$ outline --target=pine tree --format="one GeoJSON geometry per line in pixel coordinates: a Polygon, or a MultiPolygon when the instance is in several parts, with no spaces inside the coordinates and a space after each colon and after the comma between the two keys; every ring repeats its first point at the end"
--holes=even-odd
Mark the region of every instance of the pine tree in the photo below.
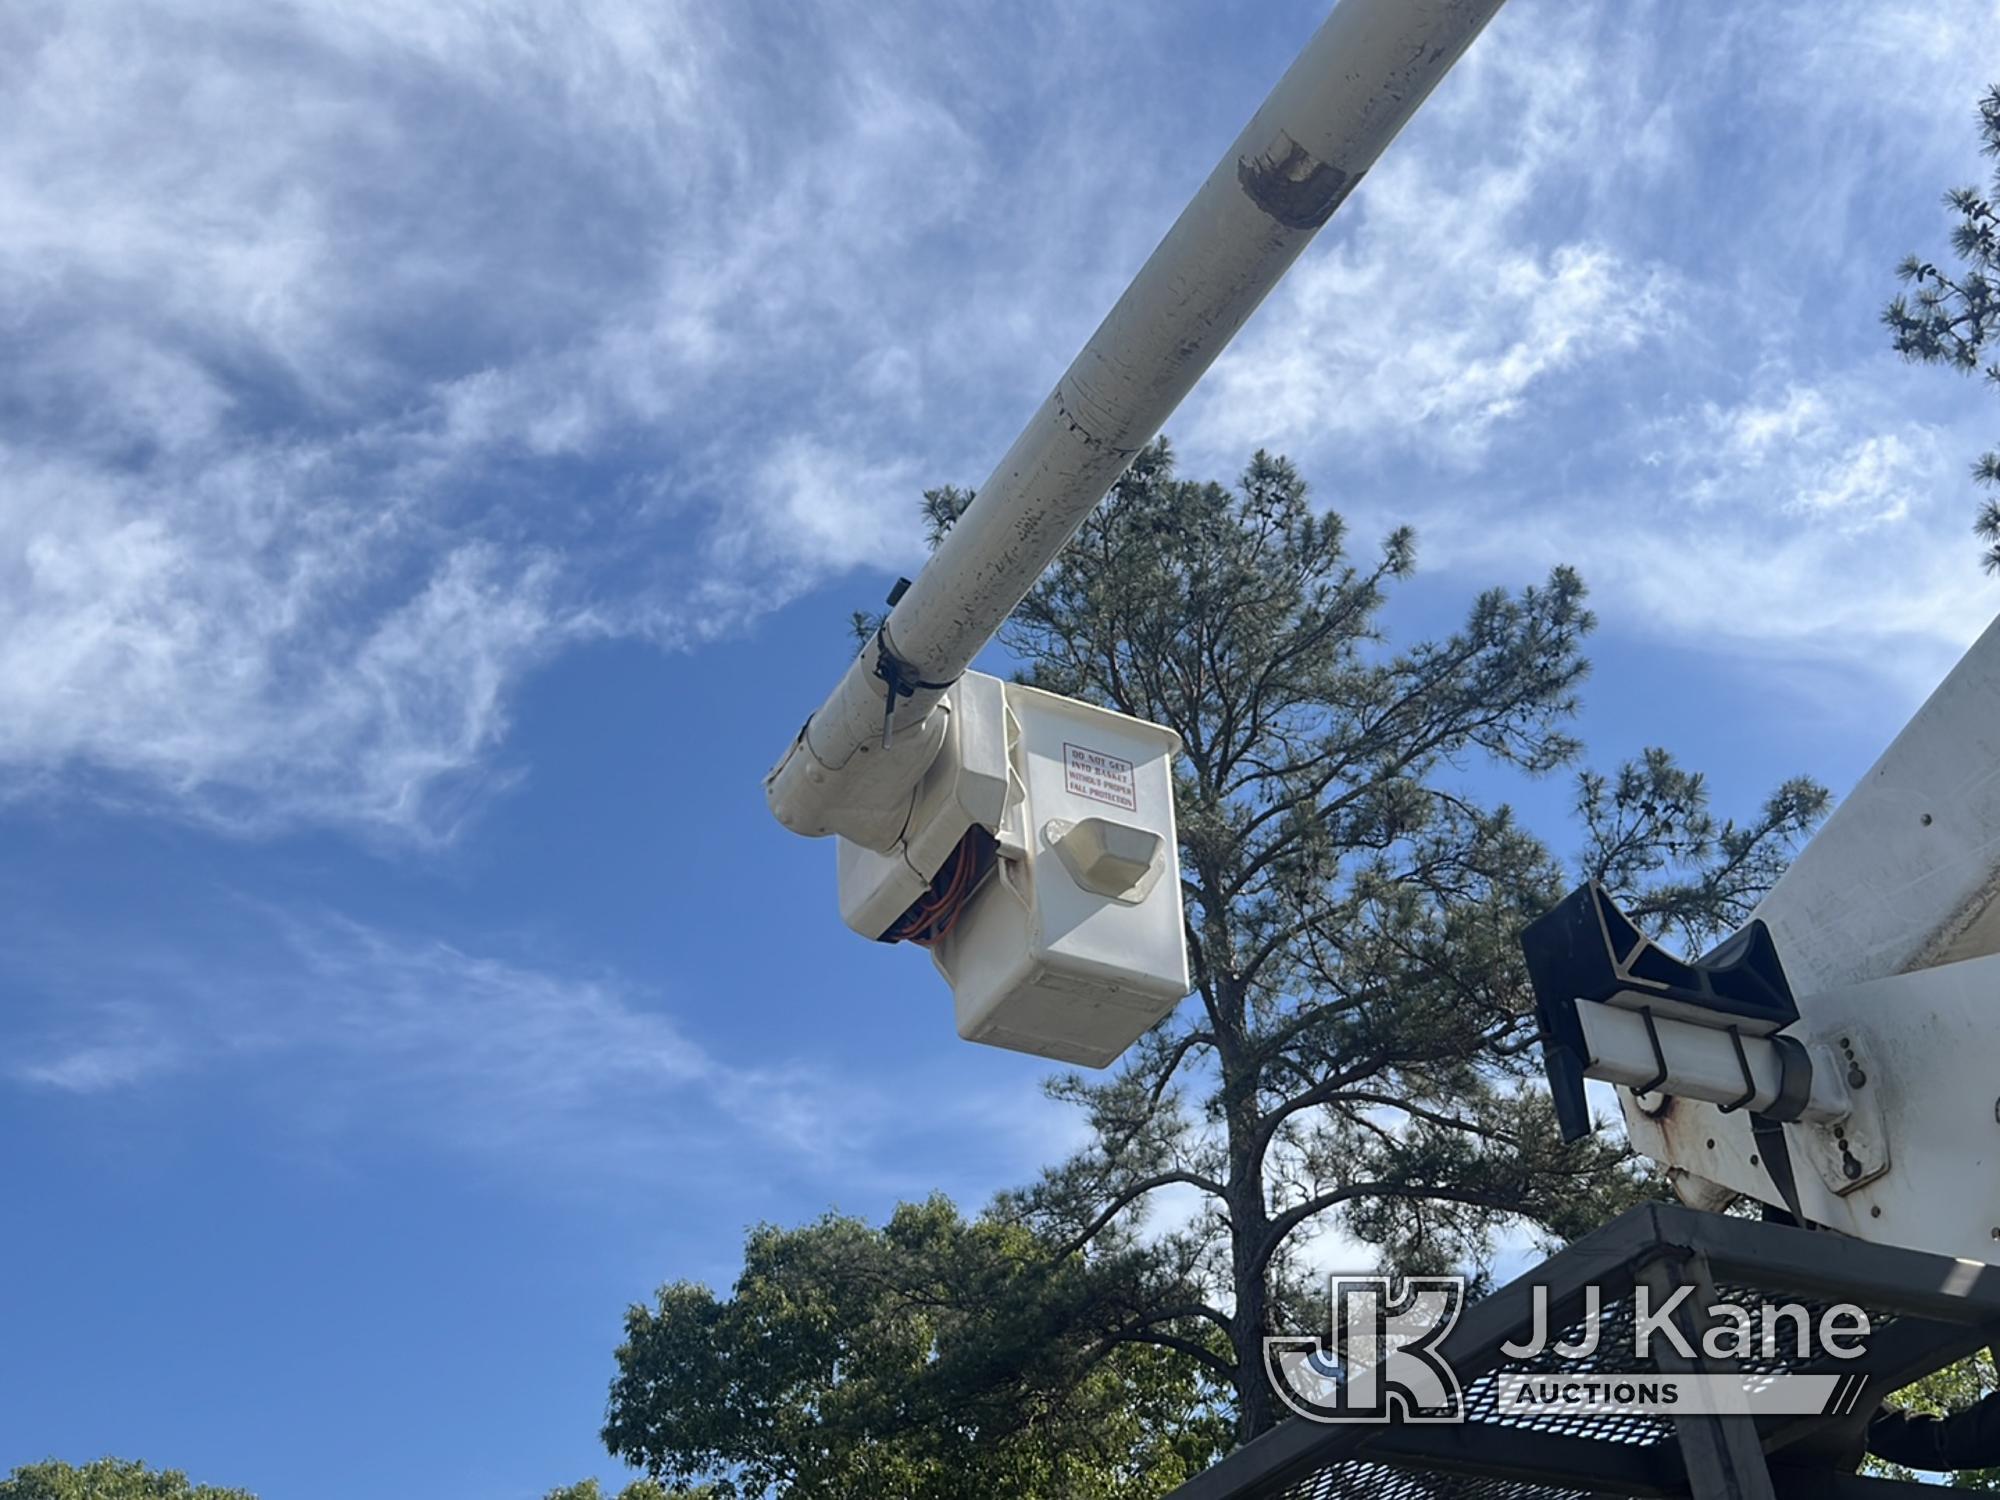
{"type": "MultiPolygon", "coordinates": [[[[1826,805],[1826,792],[1804,779],[1786,783],[1746,825],[1714,819],[1702,780],[1656,749],[1609,776],[1580,776],[1576,803],[1586,849],[1569,871],[1503,805],[1483,806],[1458,772],[1475,758],[1539,776],[1571,763],[1580,749],[1569,733],[1591,620],[1578,576],[1561,567],[1535,587],[1482,593],[1452,636],[1391,651],[1378,623],[1393,586],[1413,570],[1414,537],[1398,529],[1366,563],[1349,558],[1341,519],[1314,509],[1292,464],[1259,452],[1234,488],[1178,479],[1164,440],[1144,453],[1017,612],[1005,639],[1032,684],[1169,725],[1184,741],[1176,788],[1194,1001],[1149,1034],[1110,1078],[1061,1077],[1051,1091],[1088,1114],[1092,1144],[1007,1201],[1007,1208],[1076,1255],[1129,1252],[1148,1199],[1171,1188],[1200,1202],[1192,1223],[1153,1239],[1151,1294],[1124,1323],[1126,1336],[1187,1350],[1235,1391],[1240,1439],[1256,1435],[1280,1414],[1261,1364],[1265,1336],[1315,1329],[1305,1251],[1315,1235],[1337,1228],[1403,1274],[1485,1266],[1497,1232],[1522,1227],[1553,1241],[1586,1231],[1651,1187],[1614,1136],[1561,1145],[1533,1050],[1532,1003],[1516,936],[1580,875],[1603,880],[1647,924],[1695,946],[1738,925],[1826,805]]],[[[926,499],[933,535],[941,535],[972,497],[946,488],[926,499]]]]}
{"type": "MultiPolygon", "coordinates": [[[[1986,347],[2000,325],[2000,197],[2000,167],[1996,169],[1987,192],[1968,186],[1947,191],[1944,202],[1957,217],[1951,237],[1953,251],[1963,265],[1955,275],[1914,254],[1906,258],[1896,273],[1912,289],[1891,299],[1882,316],[1897,351],[1914,362],[1941,364],[1968,374],[1978,372],[1990,383],[2000,387],[2000,362],[1986,361],[1986,347]]],[[[1982,564],[1988,572],[2000,572],[2000,499],[1989,497],[1981,503],[1973,529],[1987,547],[1982,564]]],[[[2000,85],[1991,86],[1979,105],[1978,129],[1984,155],[2000,158],[2000,85]]],[[[1975,482],[1989,489],[2000,489],[2000,452],[1987,452],[1971,466],[1975,482]]]]}

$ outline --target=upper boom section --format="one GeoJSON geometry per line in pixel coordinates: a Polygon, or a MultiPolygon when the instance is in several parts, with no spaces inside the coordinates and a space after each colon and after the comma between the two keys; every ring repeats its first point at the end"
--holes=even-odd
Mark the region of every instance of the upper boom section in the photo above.
{"type": "Polygon", "coordinates": [[[1770,927],[1788,971],[1804,992],[1852,984],[2000,951],[2000,743],[2000,620],[1994,621],[1968,651],[1758,906],[1755,914],[1770,927]]]}
{"type": "Polygon", "coordinates": [[[781,823],[809,837],[836,833],[885,853],[898,839],[913,789],[939,747],[936,701],[993,636],[1096,504],[1165,421],[1499,7],[1503,0],[1343,0],[1290,67],[983,485],[972,505],[766,781],[768,800],[781,823]]]}

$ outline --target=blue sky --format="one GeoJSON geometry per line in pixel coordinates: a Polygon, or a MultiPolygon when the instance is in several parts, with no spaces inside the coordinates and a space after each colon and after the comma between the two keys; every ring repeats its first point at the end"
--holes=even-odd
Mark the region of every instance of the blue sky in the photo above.
{"type": "MultiPolygon", "coordinates": [[[[845,618],[922,558],[912,502],[926,483],[977,483],[1322,14],[1317,3],[677,3],[673,0],[24,3],[0,16],[0,1128],[12,1222],[0,1241],[0,1464],[118,1451],[279,1496],[527,1496],[609,1465],[594,1439],[623,1306],[676,1276],[728,1281],[745,1228],[947,1188],[973,1204],[1061,1151],[1078,1126],[1039,1098],[1033,1061],[960,1044],[924,956],[854,941],[836,919],[831,850],[786,836],[762,808],[760,777],[844,663],[845,618]]],[[[1848,786],[1997,606],[1976,561],[1966,463],[1991,442],[1991,395],[1889,355],[1875,318],[1903,252],[1943,248],[1942,188],[1978,178],[1973,102],[2000,67],[2000,19],[1984,0],[1513,1],[1171,425],[1188,472],[1231,474],[1258,444],[1288,452],[1362,538],[1413,521],[1424,571],[1390,613],[1399,637],[1446,626],[1476,588],[1578,564],[1602,619],[1583,729],[1599,764],[1662,742],[1710,772],[1723,809],[1740,811],[1790,771],[1848,786]]],[[[1519,784],[1467,768],[1561,843],[1565,783],[1519,784]]]]}

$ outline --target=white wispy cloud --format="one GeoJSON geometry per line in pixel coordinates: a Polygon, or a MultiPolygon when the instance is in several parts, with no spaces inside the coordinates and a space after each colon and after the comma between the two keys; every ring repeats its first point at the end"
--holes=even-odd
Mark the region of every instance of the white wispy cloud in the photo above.
{"type": "Polygon", "coordinates": [[[1790,661],[1808,670],[1838,664],[1849,682],[1894,702],[1920,699],[1990,619],[1997,602],[1968,545],[1972,495],[1963,460],[1976,436],[1972,426],[1912,420],[1907,404],[1871,374],[1836,376],[1813,385],[1780,368],[1737,402],[1702,400],[1630,426],[1612,453],[1598,452],[1573,478],[1509,485],[1480,526],[1454,525],[1455,501],[1447,494],[1418,507],[1418,527],[1450,570],[1491,578],[1574,563],[1592,584],[1596,609],[1627,638],[1706,648],[1718,666],[1761,676],[1790,661]]]}
{"type": "Polygon", "coordinates": [[[165,793],[184,810],[220,825],[258,830],[285,816],[395,827],[431,837],[450,831],[452,783],[480,775],[504,728],[509,683],[565,640],[594,628],[588,609],[563,597],[561,560],[544,548],[503,546],[474,536],[424,538],[430,523],[403,504],[371,505],[323,444],[222,457],[203,468],[146,476],[0,447],[0,796],[38,789],[50,769],[68,766],[107,777],[101,792],[115,799],[165,793]],[[179,482],[169,499],[155,486],[179,482]]]}
{"type": "Polygon", "coordinates": [[[1731,510],[1758,513],[1768,522],[1774,509],[1814,526],[1829,526],[1844,539],[1908,518],[1942,489],[1946,464],[1938,430],[1921,422],[1894,422],[1886,412],[1871,420],[1855,409],[1866,397],[1852,392],[1846,400],[1815,387],[1793,384],[1769,398],[1752,397],[1730,408],[1706,402],[1679,435],[1672,465],[1683,491],[1697,506],[1727,505],[1731,510]]]}
{"type": "Polygon", "coordinates": [[[1578,207],[1620,178],[1626,191],[1643,191],[1669,153],[1670,105],[1644,97],[1619,70],[1624,47],[1615,33],[1579,11],[1506,10],[1372,173],[1324,244],[1297,266],[1250,331],[1220,361],[1180,425],[1198,453],[1233,460],[1257,445],[1366,461],[1415,454],[1466,473],[1479,468],[1498,425],[1518,420],[1537,389],[1578,376],[1596,361],[1655,342],[1674,329],[1677,273],[1659,259],[1616,248],[1578,207]],[[1560,183],[1571,201],[1552,212],[1551,193],[1560,183]]]}
{"type": "Polygon", "coordinates": [[[1778,5],[1740,12],[1700,6],[1510,7],[1364,186],[1331,248],[1304,262],[1192,406],[1196,461],[1230,467],[1256,442],[1290,450],[1329,499],[1369,525],[1416,521],[1428,565],[1482,583],[1575,562],[1595,586],[1599,613],[1624,636],[1692,645],[1760,674],[1775,661],[1840,662],[1904,693],[1936,678],[1996,607],[1970,543],[1971,495],[1964,468],[1992,414],[1987,391],[1895,361],[1876,322],[1901,251],[1943,237],[1937,192],[1977,168],[1970,114],[2000,32],[1991,7],[1963,2],[1939,7],[1778,5]]]}
{"type": "MultiPolygon", "coordinates": [[[[19,355],[0,376],[0,399],[15,416],[0,436],[0,795],[69,788],[247,830],[320,819],[434,839],[448,835],[505,728],[508,690],[524,671],[591,626],[560,543],[469,495],[500,438],[454,425],[451,370],[465,351],[397,348],[508,279],[476,236],[496,206],[439,195],[448,123],[432,153],[409,149],[450,116],[416,90],[422,68],[442,68],[440,94],[498,91],[493,108],[512,107],[496,70],[579,80],[587,63],[515,18],[425,7],[95,11],[33,6],[13,18],[5,73],[10,124],[0,131],[0,288],[19,355]]],[[[553,402],[525,432],[531,444],[561,422],[553,402]]],[[[552,308],[515,299],[531,331],[552,308]]]]}
{"type": "Polygon", "coordinates": [[[20,1083],[80,1095],[96,1094],[137,1084],[178,1067],[183,1060],[180,1045],[159,1025],[159,1018],[145,1005],[127,1001],[110,1001],[81,1007],[90,1037],[57,1045],[14,1065],[14,1076],[20,1083]]]}
{"type": "Polygon", "coordinates": [[[1657,333],[1667,317],[1669,277],[1657,269],[1634,272],[1603,246],[1581,242],[1562,245],[1543,256],[1508,242],[1504,230],[1492,221],[1456,240],[1444,262],[1415,277],[1385,250],[1421,234],[1423,194],[1377,195],[1363,241],[1300,271],[1281,308],[1217,368],[1188,437],[1199,452],[1242,454],[1259,446],[1305,452],[1336,443],[1364,455],[1419,448],[1466,471],[1478,466],[1495,425],[1517,415],[1534,386],[1609,351],[1628,350],[1657,333]]]}
{"type": "Polygon", "coordinates": [[[1041,1098],[1030,1069],[987,1081],[900,1079],[892,1089],[836,1066],[788,1054],[781,1042],[759,1042],[752,1054],[698,1038],[680,1017],[703,997],[661,993],[619,973],[555,958],[455,943],[334,913],[228,898],[206,910],[201,938],[152,941],[93,933],[67,921],[15,935],[0,981],[16,997],[1,1033],[8,1058],[0,1077],[31,1091],[89,1098],[131,1094],[165,1108],[194,1095],[225,1102],[233,1118],[280,1148],[314,1155],[369,1141],[475,1159],[538,1192],[595,1187],[809,1183],[820,1193],[887,1199],[947,1186],[976,1201],[1075,1139],[1076,1117],[1041,1098]]]}
{"type": "Polygon", "coordinates": [[[320,912],[307,915],[240,903],[229,958],[209,964],[184,951],[61,951],[60,972],[38,977],[56,1003],[43,1027],[15,1033],[9,1070],[17,1084],[84,1095],[136,1088],[223,1090],[242,1111],[286,1130],[367,1133],[505,1159],[536,1170],[647,1177],[699,1170],[700,1161],[839,1163],[858,1173],[890,1114],[888,1103],[855,1083],[782,1058],[735,1064],[689,1037],[661,1000],[618,976],[502,958],[320,912]],[[80,994],[95,987],[117,992],[117,1001],[90,1005],[80,994]],[[256,1079],[283,1079],[277,1095],[260,1098],[256,1079]]]}
{"type": "MultiPolygon", "coordinates": [[[[965,299],[952,286],[965,213],[991,186],[990,148],[970,120],[1015,105],[923,21],[923,8],[838,7],[784,23],[698,7],[599,0],[556,14],[530,4],[213,5],[16,8],[4,25],[8,122],[0,128],[0,295],[10,353],[0,384],[0,797],[83,793],[251,832],[322,821],[427,841],[448,838],[480,790],[508,780],[501,746],[513,687],[568,642],[610,630],[691,644],[866,558],[894,567],[915,551],[913,413],[1039,347],[1008,266],[992,299],[965,299]]],[[[1054,12],[1009,45],[1056,43],[1077,18],[1054,12]]],[[[965,420],[927,417],[933,455],[960,441],[965,420]]],[[[970,15],[956,41],[1010,29],[970,15]]]]}
{"type": "Polygon", "coordinates": [[[1639,523],[1580,541],[1609,587],[1658,631],[1716,642],[1753,659],[1779,654],[1857,659],[1881,675],[1926,683],[1945,668],[1994,612],[1991,589],[1958,539],[1968,533],[1970,488],[1965,476],[1966,431],[1910,419],[1873,382],[1845,379],[1818,386],[1795,385],[1730,406],[1704,405],[1680,418],[1649,497],[1637,485],[1624,496],[1639,523]]]}
{"type": "MultiPolygon", "coordinates": [[[[595,0],[555,13],[526,2],[74,7],[32,0],[1,21],[0,329],[0,796],[90,795],[252,832],[316,822],[439,841],[511,774],[504,747],[513,689],[570,642],[611,631],[692,647],[850,567],[906,568],[920,552],[911,501],[925,482],[977,482],[1270,79],[1194,48],[1187,16],[1069,4],[1026,13],[847,0],[805,12],[595,0]]],[[[1282,447],[1385,519],[1428,519],[1447,567],[1514,537],[1525,562],[1548,527],[1576,532],[1581,502],[1619,512],[1620,544],[1642,554],[1680,539],[1607,455],[1670,448],[1674,431],[1892,374],[1856,364],[1893,251],[1875,244],[1883,195],[1922,204],[1973,166],[1966,115],[2000,26],[1981,3],[1691,6],[1642,1],[1616,8],[1510,6],[1175,424],[1196,464],[1231,469],[1255,443],[1282,447]]],[[[1924,417],[1846,402],[1798,436],[1811,460],[1750,449],[1675,473],[1717,538],[1765,548],[1788,526],[1944,547],[1928,425],[1957,439],[1964,410],[1924,417]],[[1792,489],[1754,510],[1736,505],[1746,480],[1792,489]]],[[[1861,620],[1911,619],[1938,640],[1964,631],[1953,610],[1909,604],[1907,580],[1868,569],[1839,585],[1861,620]]],[[[1851,556],[1823,538],[1785,576],[1807,591],[1851,556]]],[[[1658,619],[1702,638],[1700,604],[1658,619]]]]}

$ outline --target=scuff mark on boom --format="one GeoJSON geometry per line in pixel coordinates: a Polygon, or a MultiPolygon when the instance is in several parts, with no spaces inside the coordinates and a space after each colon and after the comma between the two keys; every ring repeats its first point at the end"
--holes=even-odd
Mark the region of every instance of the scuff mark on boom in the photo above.
{"type": "Polygon", "coordinates": [[[1361,179],[1362,173],[1350,174],[1329,163],[1320,161],[1282,129],[1269,147],[1257,156],[1239,158],[1237,177],[1245,192],[1265,213],[1289,229],[1315,231],[1327,221],[1361,179]]]}

